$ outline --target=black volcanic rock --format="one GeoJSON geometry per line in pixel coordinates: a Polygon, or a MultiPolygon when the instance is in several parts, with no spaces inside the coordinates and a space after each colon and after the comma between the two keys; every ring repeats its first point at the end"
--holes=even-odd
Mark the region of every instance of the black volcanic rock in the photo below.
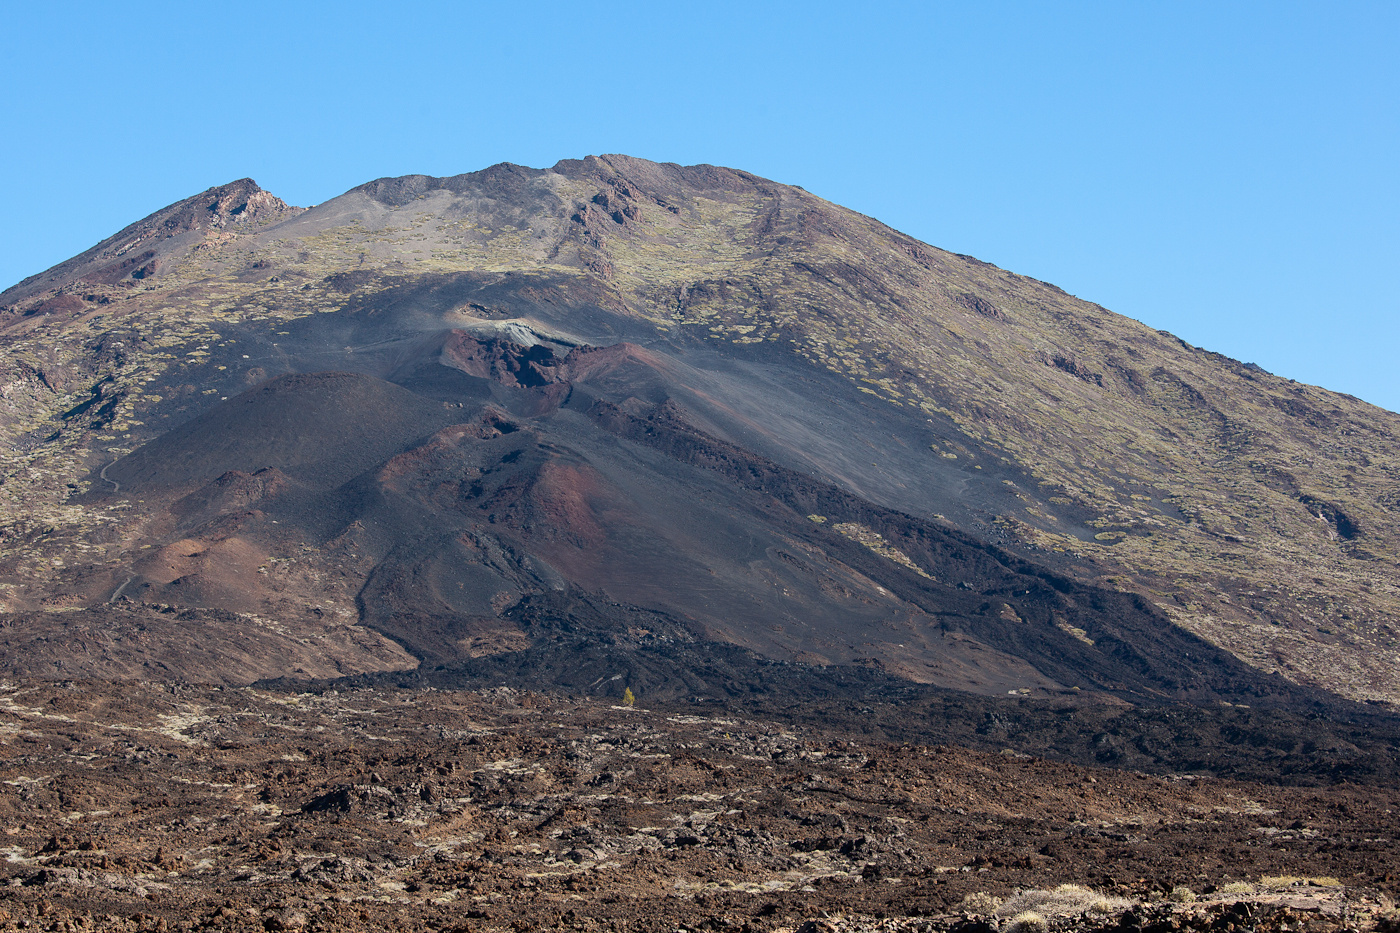
{"type": "MultiPolygon", "coordinates": [[[[438,366],[494,387],[514,410],[431,400],[374,377],[334,372],[282,376],[220,404],[116,462],[101,473],[115,495],[165,496],[186,540],[242,543],[269,555],[293,537],[309,549],[357,532],[356,557],[372,565],[356,598],[361,623],[389,636],[432,667],[460,665],[485,654],[555,651],[561,634],[583,655],[597,639],[626,656],[634,630],[677,643],[730,643],[778,660],[865,665],[908,679],[986,693],[1095,690],[1138,701],[1238,702],[1299,707],[1319,700],[1280,679],[1262,676],[1218,648],[1181,630],[1142,599],[1082,583],[943,526],[880,506],[715,437],[693,425],[667,392],[691,387],[669,382],[661,360],[637,346],[574,347],[566,354],[454,330],[443,344],[422,344],[438,366]],[[513,608],[545,592],[581,607],[602,597],[618,607],[607,624],[573,622],[551,633],[524,624],[513,608]],[[663,402],[643,402],[630,390],[640,385],[663,394],[663,402]]],[[[145,569],[146,598],[213,608],[231,581],[199,569],[164,582],[145,569]]],[[[682,655],[631,682],[653,696],[681,676],[682,655]]]]}

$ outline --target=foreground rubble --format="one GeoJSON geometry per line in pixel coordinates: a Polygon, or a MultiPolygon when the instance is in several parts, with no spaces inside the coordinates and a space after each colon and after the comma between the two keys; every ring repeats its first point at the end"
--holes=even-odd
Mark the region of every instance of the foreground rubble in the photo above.
{"type": "Polygon", "coordinates": [[[837,732],[687,708],[645,709],[503,689],[483,692],[360,690],[316,694],[139,684],[11,683],[0,689],[0,929],[59,930],[803,930],[1108,931],[1395,930],[1400,792],[1389,786],[1286,787],[1085,768],[1015,754],[865,742],[837,732]]]}

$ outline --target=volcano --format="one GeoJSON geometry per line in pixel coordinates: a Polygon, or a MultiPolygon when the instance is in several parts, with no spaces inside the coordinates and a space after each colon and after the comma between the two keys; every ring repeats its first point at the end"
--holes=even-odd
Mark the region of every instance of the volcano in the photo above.
{"type": "Polygon", "coordinates": [[[292,208],[246,179],[184,200],[0,296],[4,348],[3,670],[22,676],[123,677],[135,672],[235,684],[268,678],[415,677],[442,683],[523,683],[598,694],[700,699],[760,693],[926,689],[971,695],[1217,708],[1224,704],[1345,716],[1396,702],[1397,415],[1197,348],[1032,279],[929,246],[801,190],[732,170],[603,156],[537,170],[507,164],[452,178],[382,178],[311,209],[292,208]]]}

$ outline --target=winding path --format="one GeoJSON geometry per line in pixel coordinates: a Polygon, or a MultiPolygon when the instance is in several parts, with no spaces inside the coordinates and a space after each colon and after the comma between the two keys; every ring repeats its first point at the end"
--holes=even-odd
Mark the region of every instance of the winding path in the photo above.
{"type": "MultiPolygon", "coordinates": [[[[120,493],[120,482],[107,478],[107,470],[118,460],[114,459],[103,467],[99,472],[99,478],[112,485],[114,495],[120,493]]],[[[109,604],[115,601],[122,593],[129,584],[136,578],[132,575],[127,578],[112,594],[106,602],[109,604]]]]}
{"type": "Polygon", "coordinates": [[[115,601],[130,583],[136,578],[132,575],[127,578],[113,593],[106,602],[109,604],[115,601]]]}
{"type": "Polygon", "coordinates": [[[118,461],[115,459],[102,467],[99,473],[99,477],[105,482],[110,483],[113,487],[113,493],[117,495],[120,491],[120,482],[107,478],[107,470],[118,461]]]}

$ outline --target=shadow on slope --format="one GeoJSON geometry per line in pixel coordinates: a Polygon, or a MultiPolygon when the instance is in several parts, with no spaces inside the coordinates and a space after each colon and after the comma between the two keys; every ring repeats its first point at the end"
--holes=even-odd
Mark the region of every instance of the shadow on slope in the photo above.
{"type": "Polygon", "coordinates": [[[104,479],[137,490],[182,489],[202,485],[231,470],[253,473],[268,466],[314,488],[333,488],[380,463],[451,420],[445,407],[385,381],[353,373],[322,372],[281,376],[218,405],[133,452],[108,468],[104,479]]]}

